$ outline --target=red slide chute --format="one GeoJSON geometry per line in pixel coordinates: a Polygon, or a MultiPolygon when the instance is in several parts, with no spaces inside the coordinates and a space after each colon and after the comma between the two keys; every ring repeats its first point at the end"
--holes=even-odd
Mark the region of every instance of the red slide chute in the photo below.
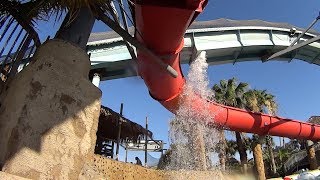
{"type": "MultiPolygon", "coordinates": [[[[184,42],[183,42],[185,31],[198,14],[201,13],[207,2],[206,0],[141,0],[135,2],[135,21],[137,29],[136,38],[160,57],[162,58],[163,62],[172,66],[178,73],[178,77],[174,78],[166,72],[150,57],[142,51],[138,51],[138,68],[139,74],[144,80],[149,89],[151,96],[158,101],[169,110],[173,113],[179,107],[179,103],[185,81],[180,68],[180,51],[182,50],[184,42]]],[[[245,132],[253,133],[261,135],[271,135],[302,139],[308,139],[316,141],[320,139],[320,126],[295,120],[272,116],[264,114],[250,112],[243,110],[214,103],[210,103],[210,111],[214,116],[213,123],[223,125],[231,130],[245,132]]]]}

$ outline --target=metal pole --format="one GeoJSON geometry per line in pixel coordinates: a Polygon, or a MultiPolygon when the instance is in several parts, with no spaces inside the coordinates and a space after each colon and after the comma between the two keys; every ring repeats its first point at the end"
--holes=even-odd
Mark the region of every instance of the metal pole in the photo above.
{"type": "Polygon", "coordinates": [[[111,157],[113,160],[114,150],[114,140],[112,140],[112,145],[111,143],[112,148],[112,152],[111,157]]]}
{"type": "Polygon", "coordinates": [[[166,71],[173,77],[175,78],[178,77],[178,74],[176,70],[169,65],[163,62],[160,57],[155,54],[149,49],[132,36],[126,31],[119,27],[120,26],[102,12],[98,10],[98,12],[97,12],[99,16],[97,18],[106,24],[112,29],[116,32],[126,41],[127,41],[138,49],[139,49],[143,51],[149,56],[162,68],[166,71]]]}
{"type": "Polygon", "coordinates": [[[145,139],[145,167],[147,167],[147,152],[148,138],[148,117],[146,117],[146,124],[145,128],[146,126],[145,130],[146,128],[145,139]]]}
{"type": "Polygon", "coordinates": [[[272,55],[268,58],[267,59],[267,60],[271,60],[272,59],[280,56],[284,54],[288,53],[292,51],[300,48],[310,44],[312,43],[320,40],[320,35],[318,36],[317,36],[313,38],[298,44],[293,46],[291,46],[274,54],[272,55]]]}
{"type": "Polygon", "coordinates": [[[92,82],[96,87],[99,87],[100,81],[100,75],[98,73],[94,73],[93,77],[92,82]]]}
{"type": "Polygon", "coordinates": [[[306,32],[312,27],[313,27],[316,22],[320,19],[320,14],[309,26],[309,27],[302,32],[290,45],[291,46],[293,46],[306,32]]]}
{"type": "Polygon", "coordinates": [[[128,153],[127,144],[127,142],[125,148],[126,152],[125,157],[125,161],[127,164],[127,157],[128,153]]]}
{"type": "Polygon", "coordinates": [[[116,154],[116,160],[118,160],[119,151],[120,141],[121,129],[122,119],[123,107],[123,103],[121,103],[120,112],[120,116],[118,120],[118,134],[117,139],[116,154]]]}

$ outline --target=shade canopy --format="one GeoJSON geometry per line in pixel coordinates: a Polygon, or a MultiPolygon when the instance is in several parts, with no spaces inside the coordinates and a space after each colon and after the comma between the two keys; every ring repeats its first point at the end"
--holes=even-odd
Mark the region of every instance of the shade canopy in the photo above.
{"type": "Polygon", "coordinates": [[[117,141],[119,125],[118,126],[118,121],[121,117],[121,128],[120,141],[138,141],[139,139],[143,139],[144,135],[147,134],[151,139],[153,134],[152,132],[148,130],[148,131],[142,126],[124,117],[123,117],[118,113],[107,107],[101,105],[97,135],[100,139],[101,138],[113,141],[117,141]]]}

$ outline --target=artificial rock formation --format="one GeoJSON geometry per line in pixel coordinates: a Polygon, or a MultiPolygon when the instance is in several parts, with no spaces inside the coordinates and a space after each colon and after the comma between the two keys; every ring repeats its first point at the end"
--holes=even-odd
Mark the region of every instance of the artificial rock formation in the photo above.
{"type": "Polygon", "coordinates": [[[101,91],[92,84],[88,79],[88,75],[90,68],[90,63],[88,55],[80,48],[74,45],[61,40],[49,40],[38,49],[31,62],[25,69],[15,76],[5,89],[1,96],[0,119],[0,163],[4,172],[32,179],[78,179],[80,173],[86,161],[92,160],[96,138],[96,133],[100,108],[100,103],[101,91]]]}

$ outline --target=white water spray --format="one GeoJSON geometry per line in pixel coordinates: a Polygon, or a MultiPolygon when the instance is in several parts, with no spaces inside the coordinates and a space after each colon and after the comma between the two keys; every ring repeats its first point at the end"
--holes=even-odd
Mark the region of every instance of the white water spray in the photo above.
{"type": "Polygon", "coordinates": [[[171,142],[171,147],[170,162],[165,169],[172,170],[208,170],[214,168],[218,164],[213,164],[211,156],[215,153],[216,146],[219,140],[219,133],[213,126],[208,124],[213,118],[209,111],[209,104],[207,100],[208,98],[213,96],[213,92],[208,87],[209,84],[207,76],[207,71],[208,65],[205,56],[206,56],[205,52],[201,52],[195,60],[190,66],[190,70],[188,74],[186,84],[185,84],[179,108],[174,118],[170,122],[170,127],[169,134],[171,142]]]}

